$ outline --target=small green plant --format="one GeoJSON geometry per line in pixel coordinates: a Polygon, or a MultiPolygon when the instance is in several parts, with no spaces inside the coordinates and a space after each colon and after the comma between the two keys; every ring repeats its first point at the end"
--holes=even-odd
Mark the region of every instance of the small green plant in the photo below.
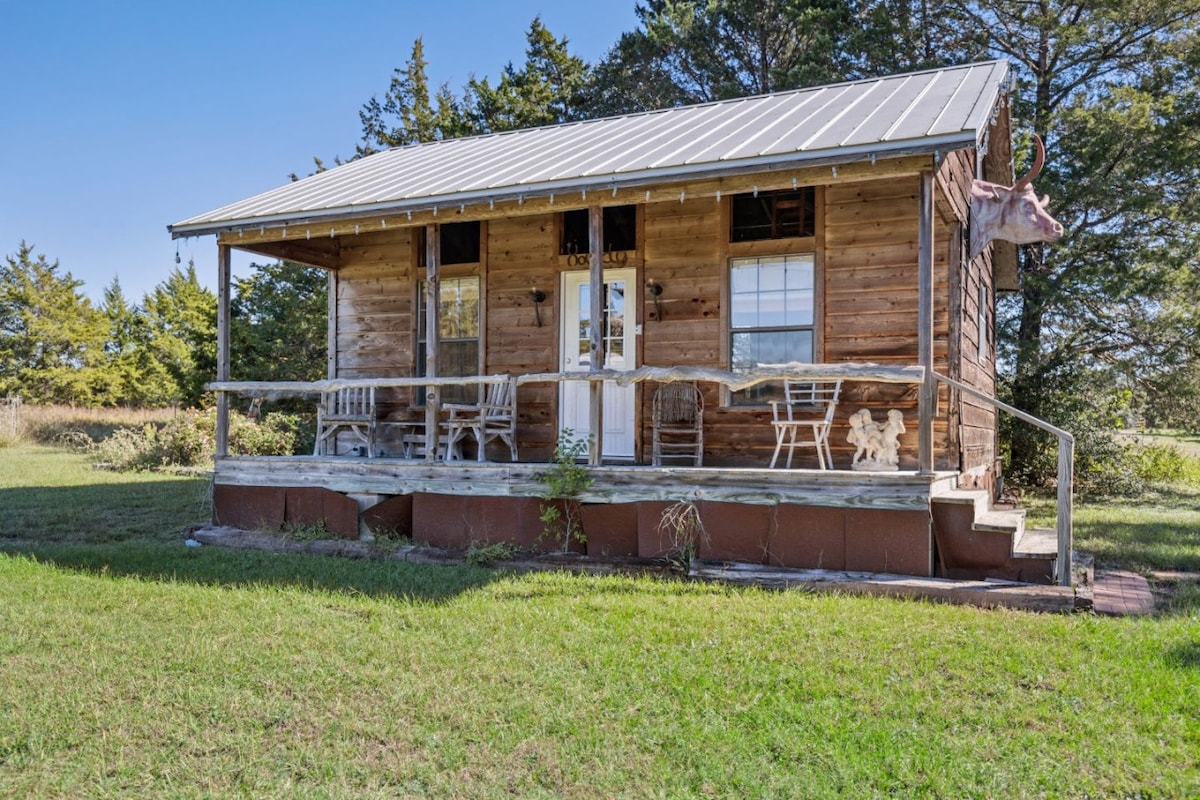
{"type": "Polygon", "coordinates": [[[572,429],[563,429],[555,447],[553,465],[541,476],[547,488],[542,497],[544,501],[540,506],[540,520],[544,523],[543,534],[560,542],[562,553],[569,550],[571,541],[586,542],[586,537],[583,530],[580,497],[593,483],[593,479],[579,460],[587,454],[589,442],[586,438],[576,438],[572,429]]]}
{"type": "Polygon", "coordinates": [[[664,509],[659,522],[660,543],[665,536],[670,546],[665,557],[670,565],[677,570],[686,572],[692,560],[698,556],[701,544],[706,544],[709,539],[695,502],[687,500],[681,500],[664,509]]]}
{"type": "Polygon", "coordinates": [[[283,535],[289,539],[302,542],[310,542],[334,538],[333,534],[327,528],[324,519],[311,523],[298,523],[292,522],[286,523],[283,529],[283,535]]]}
{"type": "Polygon", "coordinates": [[[465,555],[465,560],[470,564],[483,567],[490,566],[495,562],[511,559],[518,552],[518,548],[512,543],[503,541],[497,541],[484,544],[472,542],[465,555]]]}

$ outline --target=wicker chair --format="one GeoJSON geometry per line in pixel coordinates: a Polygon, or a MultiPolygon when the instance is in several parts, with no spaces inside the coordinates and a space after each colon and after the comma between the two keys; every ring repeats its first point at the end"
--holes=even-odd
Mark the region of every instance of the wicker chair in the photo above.
{"type": "Polygon", "coordinates": [[[694,466],[702,466],[703,456],[703,396],[694,382],[674,382],[664,384],[656,391],[653,402],[652,466],[662,466],[665,459],[687,459],[694,466]]]}

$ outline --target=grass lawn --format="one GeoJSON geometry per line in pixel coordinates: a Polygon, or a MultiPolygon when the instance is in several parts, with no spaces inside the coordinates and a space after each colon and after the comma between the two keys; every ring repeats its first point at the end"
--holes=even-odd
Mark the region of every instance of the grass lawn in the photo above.
{"type": "MultiPolygon", "coordinates": [[[[1147,571],[1157,569],[1200,571],[1200,487],[1179,486],[1161,486],[1137,498],[1094,498],[1084,502],[1076,501],[1074,517],[1075,549],[1095,554],[1098,567],[1119,568],[1147,571]]],[[[1055,503],[1053,498],[1029,496],[1021,498],[1021,505],[1029,509],[1029,523],[1049,527],[1054,525],[1055,503]]]]}
{"type": "Polygon", "coordinates": [[[203,481],[95,473],[61,451],[0,449],[0,508],[19,508],[20,524],[0,520],[0,795],[4,797],[987,797],[1194,797],[1200,795],[1200,616],[1194,606],[1145,620],[1043,615],[797,592],[779,593],[681,582],[546,574],[513,576],[473,567],[433,567],[182,547],[178,529],[205,513],[197,500],[203,481]],[[66,512],[56,497],[112,505],[66,512]]]}

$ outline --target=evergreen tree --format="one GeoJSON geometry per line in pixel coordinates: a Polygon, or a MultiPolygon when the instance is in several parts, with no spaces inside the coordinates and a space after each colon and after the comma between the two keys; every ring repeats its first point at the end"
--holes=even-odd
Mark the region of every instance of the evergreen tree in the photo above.
{"type": "Polygon", "coordinates": [[[556,38],[535,16],[526,34],[527,47],[525,64],[518,70],[511,61],[504,67],[499,83],[493,88],[486,78],[469,82],[465,110],[474,130],[482,133],[551,125],[586,117],[587,91],[591,83],[589,68],[583,60],[569,53],[567,38],[556,38]]]}
{"type": "MultiPolygon", "coordinates": [[[[403,68],[395,68],[389,88],[381,101],[373,96],[359,112],[363,133],[357,152],[358,158],[393,147],[466,135],[474,132],[459,108],[459,102],[444,83],[432,99],[429,90],[422,38],[418,37],[414,42],[410,58],[403,68]]],[[[318,160],[318,172],[324,169],[318,160]]]]}
{"type": "Polygon", "coordinates": [[[200,405],[204,397],[203,384],[214,379],[216,372],[216,296],[198,283],[194,263],[189,262],[185,272],[175,267],[168,277],[145,296],[142,305],[145,321],[145,338],[142,349],[145,385],[154,389],[154,396],[146,398],[148,402],[159,404],[179,400],[185,405],[200,405]]]}
{"type": "Polygon", "coordinates": [[[291,262],[282,261],[264,265],[253,264],[250,277],[235,279],[231,308],[232,374],[234,379],[263,381],[316,380],[325,378],[327,346],[327,272],[291,262]]]}
{"type": "Polygon", "coordinates": [[[140,326],[140,310],[127,301],[118,278],[114,278],[104,290],[101,313],[107,322],[107,337],[104,347],[104,367],[92,387],[92,401],[98,405],[140,405],[139,399],[144,379],[139,368],[140,326]]]}
{"type": "MultiPolygon", "coordinates": [[[[1196,30],[1200,3],[1188,0],[1149,4],[1134,0],[991,0],[953,4],[976,28],[988,31],[993,52],[1014,62],[1019,81],[1014,97],[1014,119],[1026,164],[1033,132],[1046,141],[1047,163],[1037,186],[1052,198],[1051,211],[1063,224],[1067,235],[1053,246],[1032,245],[1021,248],[1019,293],[1002,305],[1007,360],[1011,367],[1011,398],[1017,406],[1069,428],[1089,425],[1088,421],[1065,418],[1064,392],[1080,392],[1077,377],[1090,374],[1107,391],[1134,389],[1143,396],[1154,391],[1155,382],[1180,370],[1187,376],[1200,355],[1196,334],[1200,305],[1197,254],[1200,250],[1200,138],[1200,97],[1197,89],[1200,43],[1196,30]]],[[[1023,428],[1013,428],[1013,460],[1032,465],[1045,444],[1023,428]]]]}
{"type": "Polygon", "coordinates": [[[0,395],[16,394],[31,402],[86,404],[92,403],[91,384],[102,364],[106,321],[92,306],[90,301],[79,289],[83,284],[68,272],[60,273],[59,262],[49,263],[43,253],[34,257],[33,246],[22,241],[15,256],[8,255],[0,266],[0,395]]]}
{"type": "Polygon", "coordinates": [[[469,80],[460,98],[444,83],[434,95],[430,95],[422,39],[415,40],[410,58],[403,68],[397,68],[382,101],[372,96],[359,112],[363,135],[356,154],[360,157],[388,148],[422,142],[564,122],[589,116],[590,69],[585,62],[569,53],[567,40],[556,37],[535,17],[527,32],[526,63],[519,69],[509,62],[495,87],[487,78],[469,80]]]}

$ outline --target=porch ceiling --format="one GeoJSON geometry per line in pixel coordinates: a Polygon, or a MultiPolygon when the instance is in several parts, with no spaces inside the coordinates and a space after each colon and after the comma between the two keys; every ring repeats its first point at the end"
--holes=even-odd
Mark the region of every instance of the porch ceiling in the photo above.
{"type": "Polygon", "coordinates": [[[819,163],[843,163],[976,146],[984,137],[1008,80],[1007,61],[988,62],[583,122],[412,145],[382,152],[172,224],[169,228],[174,237],[216,233],[244,226],[265,227],[296,225],[350,216],[423,210],[431,207],[483,203],[572,191],[611,190],[704,176],[718,176],[819,163]]]}

